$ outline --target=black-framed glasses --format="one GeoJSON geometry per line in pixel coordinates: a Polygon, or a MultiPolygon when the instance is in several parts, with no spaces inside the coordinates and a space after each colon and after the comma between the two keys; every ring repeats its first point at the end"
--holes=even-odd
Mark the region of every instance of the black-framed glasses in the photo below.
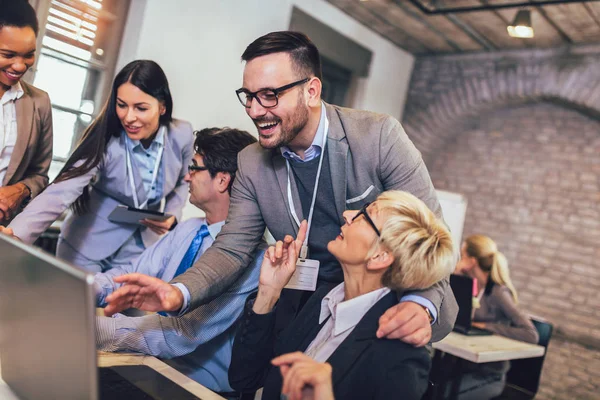
{"type": "Polygon", "coordinates": [[[188,173],[191,174],[194,172],[200,171],[204,171],[208,170],[208,167],[204,166],[199,166],[194,164],[190,164],[189,166],[188,164],[188,173]]]}
{"type": "Polygon", "coordinates": [[[359,216],[363,215],[366,220],[371,226],[374,230],[376,232],[377,236],[381,236],[380,232],[373,221],[368,214],[367,209],[371,202],[367,202],[358,212],[352,219],[353,223],[359,216]]]}
{"type": "Polygon", "coordinates": [[[252,99],[256,99],[261,106],[265,108],[272,108],[277,106],[280,93],[307,82],[312,78],[306,78],[277,88],[271,89],[263,89],[255,92],[251,92],[243,88],[236,90],[237,96],[240,102],[245,108],[251,108],[252,99]]]}

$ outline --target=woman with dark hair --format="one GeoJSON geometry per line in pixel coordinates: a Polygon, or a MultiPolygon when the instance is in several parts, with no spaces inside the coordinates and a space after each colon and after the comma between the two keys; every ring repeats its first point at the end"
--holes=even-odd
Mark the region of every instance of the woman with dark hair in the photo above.
{"type": "Polygon", "coordinates": [[[181,211],[187,196],[187,188],[184,178],[193,153],[193,137],[191,125],[187,122],[174,120],[172,116],[173,104],[166,76],[158,64],[148,60],[137,60],[126,65],[116,76],[109,99],[100,114],[86,130],[79,144],[54,182],[23,211],[8,227],[8,232],[30,244],[68,208],[72,209],[62,226],[57,249],[57,256],[91,271],[98,272],[129,262],[171,228],[181,216],[181,211]],[[115,223],[108,220],[108,215],[119,205],[163,211],[174,216],[163,222],[143,220],[140,225],[115,223]]]}
{"type": "Polygon", "coordinates": [[[53,141],[52,130],[52,115],[50,101],[47,93],[23,81],[24,75],[35,63],[36,42],[38,30],[38,21],[33,7],[26,0],[0,0],[0,222],[0,226],[7,225],[29,200],[41,192],[48,185],[48,170],[51,162],[53,141]]]}

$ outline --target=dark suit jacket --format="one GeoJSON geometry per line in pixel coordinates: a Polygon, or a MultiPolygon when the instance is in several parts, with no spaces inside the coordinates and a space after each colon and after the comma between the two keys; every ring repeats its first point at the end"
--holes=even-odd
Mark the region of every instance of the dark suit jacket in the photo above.
{"type": "MultiPolygon", "coordinates": [[[[379,318],[386,310],[397,303],[396,292],[391,292],[380,300],[368,311],[348,337],[344,340],[327,361],[332,365],[333,371],[332,375],[334,394],[337,399],[392,399],[417,400],[421,398],[427,387],[430,358],[425,348],[416,348],[398,340],[379,339],[375,337],[379,318]]],[[[319,319],[322,298],[330,291],[330,287],[320,287],[308,301],[306,305],[287,329],[283,331],[280,337],[275,338],[274,321],[274,313],[259,315],[252,312],[252,306],[255,295],[250,296],[235,339],[229,373],[230,384],[237,391],[252,391],[264,386],[263,400],[279,399],[282,381],[279,369],[270,365],[271,359],[279,355],[297,351],[305,351],[320,330],[319,319]]]]}

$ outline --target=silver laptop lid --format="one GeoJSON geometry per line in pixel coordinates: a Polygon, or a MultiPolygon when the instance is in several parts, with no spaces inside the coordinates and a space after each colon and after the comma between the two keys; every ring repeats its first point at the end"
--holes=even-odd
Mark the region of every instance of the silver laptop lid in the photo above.
{"type": "Polygon", "coordinates": [[[95,311],[93,276],[34,247],[0,234],[0,355],[2,378],[20,398],[31,400],[44,399],[97,399],[98,388],[94,325],[95,311]]]}

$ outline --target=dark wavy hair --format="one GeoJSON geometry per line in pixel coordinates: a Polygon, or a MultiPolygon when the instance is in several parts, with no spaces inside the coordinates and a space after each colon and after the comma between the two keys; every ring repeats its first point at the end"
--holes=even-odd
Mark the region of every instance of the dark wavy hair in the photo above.
{"type": "MultiPolygon", "coordinates": [[[[117,94],[118,88],[123,84],[129,82],[141,90],[164,104],[166,112],[160,116],[159,123],[164,126],[172,121],[173,102],[166,76],[162,69],[156,62],[149,60],[136,60],[128,64],[118,73],[113,82],[110,95],[101,112],[85,131],[79,143],[56,178],[54,182],[60,182],[84,175],[98,165],[104,157],[107,146],[111,137],[118,137],[123,128],[116,112],[117,94]],[[84,160],[79,165],[75,166],[79,160],[84,160]]],[[[86,212],[89,199],[89,187],[83,193],[70,207],[79,215],[86,212]]]]}
{"type": "Polygon", "coordinates": [[[19,27],[19,28],[30,27],[32,28],[36,36],[37,36],[39,29],[37,17],[34,9],[28,2],[27,0],[0,0],[0,29],[6,26],[19,27]]]}
{"type": "Polygon", "coordinates": [[[231,177],[228,187],[228,192],[231,193],[231,189],[235,178],[238,167],[237,160],[238,153],[247,146],[258,141],[258,140],[246,131],[225,127],[223,128],[206,128],[195,132],[196,138],[194,144],[194,149],[197,154],[203,157],[204,166],[206,166],[211,177],[214,178],[218,172],[223,172],[228,173],[231,177]]]}
{"type": "Polygon", "coordinates": [[[300,32],[288,31],[278,31],[269,33],[260,37],[248,45],[241,57],[242,60],[247,62],[255,58],[266,55],[283,52],[289,54],[293,62],[294,68],[299,77],[307,77],[314,76],[322,81],[322,74],[320,54],[317,48],[307,35],[300,32]]]}

